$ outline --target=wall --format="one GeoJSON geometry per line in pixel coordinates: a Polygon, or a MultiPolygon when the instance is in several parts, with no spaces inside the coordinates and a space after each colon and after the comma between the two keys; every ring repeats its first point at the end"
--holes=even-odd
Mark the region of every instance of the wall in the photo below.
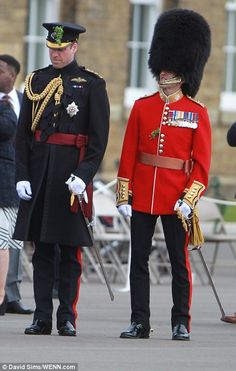
{"type": "MultiPolygon", "coordinates": [[[[78,59],[79,63],[103,76],[106,81],[111,107],[111,125],[109,142],[103,165],[103,178],[112,179],[116,174],[116,163],[119,158],[126,124],[126,119],[123,107],[124,90],[128,79],[127,65],[128,63],[127,42],[129,38],[130,16],[130,4],[128,0],[61,0],[61,20],[80,23],[87,28],[87,32],[80,37],[78,59]]],[[[207,106],[212,125],[213,148],[212,153],[211,177],[219,176],[223,184],[236,184],[236,161],[235,150],[228,146],[225,139],[228,127],[236,118],[230,116],[223,122],[222,116],[219,110],[220,93],[224,85],[224,55],[223,48],[225,40],[227,22],[225,8],[226,0],[163,0],[164,8],[177,7],[190,8],[199,12],[208,20],[212,31],[212,49],[211,56],[205,69],[204,77],[197,98],[207,106]]],[[[0,25],[0,53],[12,54],[21,62],[23,67],[25,62],[25,42],[24,37],[27,28],[28,10],[28,0],[1,0],[0,25]]],[[[21,73],[17,83],[24,81],[25,76],[21,73]]]]}

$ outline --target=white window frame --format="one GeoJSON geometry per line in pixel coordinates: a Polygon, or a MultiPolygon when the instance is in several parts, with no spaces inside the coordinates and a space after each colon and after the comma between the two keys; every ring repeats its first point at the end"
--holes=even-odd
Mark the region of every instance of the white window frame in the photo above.
{"type": "Polygon", "coordinates": [[[233,77],[236,73],[236,66],[235,62],[236,54],[236,39],[234,31],[236,27],[236,1],[231,1],[226,3],[225,8],[228,13],[228,23],[227,28],[228,26],[227,37],[227,45],[225,45],[224,50],[226,56],[225,69],[226,73],[225,78],[225,84],[224,91],[221,92],[220,101],[220,110],[223,112],[236,112],[236,92],[233,88],[233,77]]]}
{"type": "MultiPolygon", "coordinates": [[[[140,68],[138,58],[138,50],[143,49],[149,50],[153,33],[154,26],[158,16],[160,14],[162,7],[162,0],[130,0],[130,2],[134,7],[133,22],[132,24],[133,28],[132,32],[138,31],[138,25],[140,6],[141,5],[149,6],[150,8],[148,27],[147,33],[148,35],[148,39],[144,41],[138,41],[132,40],[128,41],[128,49],[131,49],[132,56],[130,62],[129,70],[131,74],[129,77],[130,85],[125,88],[124,101],[124,105],[127,107],[131,107],[136,99],[142,96],[153,93],[157,90],[157,84],[151,73],[148,68],[147,63],[142,72],[145,76],[146,80],[145,86],[137,87],[137,72],[140,68]]],[[[147,59],[148,61],[148,54],[147,59]]]]}
{"type": "Polygon", "coordinates": [[[29,20],[27,34],[25,37],[25,39],[27,46],[27,54],[26,69],[26,73],[32,72],[33,70],[47,66],[50,62],[48,54],[48,50],[45,46],[45,41],[47,33],[46,29],[41,25],[42,23],[58,21],[59,16],[60,4],[60,0],[29,0],[29,20]],[[40,65],[37,59],[37,55],[40,53],[41,58],[40,65]],[[38,19],[40,13],[42,19],[38,19]],[[37,11],[40,7],[40,12],[37,11]]]}

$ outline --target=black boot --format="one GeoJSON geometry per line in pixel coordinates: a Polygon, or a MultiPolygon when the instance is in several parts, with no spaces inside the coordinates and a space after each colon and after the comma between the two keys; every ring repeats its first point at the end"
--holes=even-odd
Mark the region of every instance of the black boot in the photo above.
{"type": "Polygon", "coordinates": [[[7,296],[5,293],[4,299],[0,306],[0,315],[4,315],[6,311],[8,299],[7,300],[7,296]]]}
{"type": "Polygon", "coordinates": [[[35,319],[32,324],[28,327],[26,328],[24,333],[28,335],[50,335],[52,330],[52,326],[48,324],[47,325],[44,321],[37,319],[35,319]]]}
{"type": "Polygon", "coordinates": [[[190,334],[188,332],[186,327],[182,324],[176,324],[178,325],[174,326],[172,336],[172,340],[181,340],[186,341],[190,340],[190,334]]]}
{"type": "Polygon", "coordinates": [[[132,323],[128,329],[120,334],[120,338],[132,339],[145,338],[149,338],[150,334],[150,329],[146,329],[142,324],[137,324],[136,322],[132,322],[132,323]]]}

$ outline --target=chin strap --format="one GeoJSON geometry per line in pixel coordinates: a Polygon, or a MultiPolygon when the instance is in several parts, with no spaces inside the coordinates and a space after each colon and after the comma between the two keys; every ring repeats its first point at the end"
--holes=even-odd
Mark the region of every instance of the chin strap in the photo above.
{"type": "Polygon", "coordinates": [[[159,79],[158,83],[161,88],[162,88],[183,82],[182,78],[180,76],[177,76],[173,77],[169,79],[163,79],[161,80],[159,79]]]}

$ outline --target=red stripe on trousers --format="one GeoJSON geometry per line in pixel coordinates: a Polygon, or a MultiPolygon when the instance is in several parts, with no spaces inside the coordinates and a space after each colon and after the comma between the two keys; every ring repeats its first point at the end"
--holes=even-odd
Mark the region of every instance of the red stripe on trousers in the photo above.
{"type": "Polygon", "coordinates": [[[184,249],[185,255],[185,262],[188,273],[188,278],[190,287],[189,290],[189,299],[188,303],[189,313],[188,328],[188,332],[190,332],[190,326],[191,318],[190,311],[192,299],[192,275],[190,262],[189,255],[188,247],[189,239],[188,233],[186,233],[186,240],[184,249]]]}
{"type": "Polygon", "coordinates": [[[78,298],[79,300],[80,286],[80,279],[82,272],[82,256],[81,249],[79,246],[77,249],[77,260],[80,265],[81,269],[81,272],[79,278],[78,276],[77,287],[77,291],[75,299],[72,306],[74,314],[75,314],[75,327],[76,325],[76,320],[78,316],[77,308],[78,298]]]}

